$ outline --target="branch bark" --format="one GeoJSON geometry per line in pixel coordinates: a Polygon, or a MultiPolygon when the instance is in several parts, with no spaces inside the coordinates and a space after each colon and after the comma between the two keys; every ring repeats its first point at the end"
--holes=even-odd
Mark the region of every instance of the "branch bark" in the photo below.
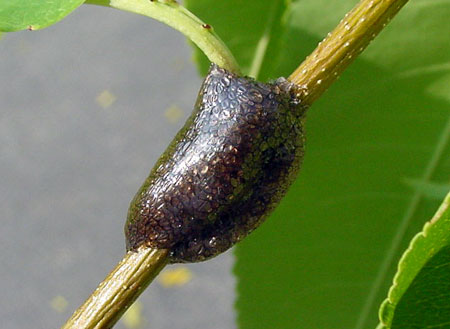
{"type": "Polygon", "coordinates": [[[288,79],[302,88],[304,94],[300,95],[302,103],[308,106],[321,96],[323,93],[356,58],[369,44],[409,0],[363,0],[348,13],[345,16],[338,25],[317,47],[294,72],[290,75],[288,79]]]}
{"type": "Polygon", "coordinates": [[[112,328],[122,315],[151,282],[167,263],[168,250],[157,250],[146,247],[141,247],[135,252],[128,252],[118,264],[85,302],[72,316],[61,329],[89,329],[112,328]]]}

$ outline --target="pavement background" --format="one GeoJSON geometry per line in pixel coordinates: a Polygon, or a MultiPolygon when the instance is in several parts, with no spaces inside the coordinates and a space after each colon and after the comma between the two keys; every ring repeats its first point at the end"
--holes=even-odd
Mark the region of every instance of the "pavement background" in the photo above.
{"type": "MultiPolygon", "coordinates": [[[[123,230],[128,204],[157,159],[181,126],[192,109],[201,80],[191,60],[191,49],[181,34],[160,23],[145,17],[94,6],[83,6],[61,22],[41,31],[25,31],[4,35],[0,45],[0,200],[1,219],[0,240],[0,326],[4,329],[41,328],[59,328],[121,258],[125,251],[123,230]]],[[[157,279],[139,299],[141,307],[141,326],[121,322],[116,328],[183,329],[222,329],[235,327],[233,306],[235,281],[231,273],[233,254],[229,252],[206,263],[168,267],[169,272],[179,274],[169,286],[157,279]]]]}

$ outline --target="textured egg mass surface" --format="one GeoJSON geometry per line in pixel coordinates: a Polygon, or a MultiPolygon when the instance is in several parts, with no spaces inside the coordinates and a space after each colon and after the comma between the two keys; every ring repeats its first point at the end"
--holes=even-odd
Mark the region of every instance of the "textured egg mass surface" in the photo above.
{"type": "Polygon", "coordinates": [[[134,250],[142,245],[171,250],[170,259],[172,263],[202,261],[223,252],[254,230],[278,203],[295,177],[303,155],[303,119],[304,109],[296,100],[297,89],[283,78],[267,85],[244,77],[238,77],[213,64],[203,83],[192,115],[158,161],[144,184],[140,189],[131,204],[125,229],[128,250],[134,250]]]}

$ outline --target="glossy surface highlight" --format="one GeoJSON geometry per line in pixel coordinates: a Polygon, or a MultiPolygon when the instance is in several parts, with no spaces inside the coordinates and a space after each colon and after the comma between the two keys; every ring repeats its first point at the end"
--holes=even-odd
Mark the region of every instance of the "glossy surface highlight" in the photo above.
{"type": "Polygon", "coordinates": [[[300,165],[304,149],[303,121],[304,109],[297,100],[299,90],[282,78],[268,85],[248,78],[238,77],[213,64],[203,83],[192,115],[156,164],[150,175],[135,197],[131,204],[125,229],[128,250],[133,250],[144,244],[156,248],[171,249],[170,262],[197,262],[213,257],[226,250],[246,236],[260,224],[278,203],[295,177],[300,165]]]}

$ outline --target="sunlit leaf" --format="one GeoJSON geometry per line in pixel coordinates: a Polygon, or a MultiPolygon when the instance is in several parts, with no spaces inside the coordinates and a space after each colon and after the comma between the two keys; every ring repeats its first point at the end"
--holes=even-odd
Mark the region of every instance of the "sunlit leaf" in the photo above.
{"type": "Polygon", "coordinates": [[[431,221],[426,224],[422,232],[417,234],[402,257],[388,297],[383,304],[380,313],[384,328],[400,329],[425,328],[445,328],[450,322],[450,194],[449,194],[431,221]]]}
{"type": "Polygon", "coordinates": [[[57,22],[74,10],[84,2],[84,0],[0,0],[0,31],[8,32],[22,30],[26,29],[33,30],[41,29],[57,22]]]}

